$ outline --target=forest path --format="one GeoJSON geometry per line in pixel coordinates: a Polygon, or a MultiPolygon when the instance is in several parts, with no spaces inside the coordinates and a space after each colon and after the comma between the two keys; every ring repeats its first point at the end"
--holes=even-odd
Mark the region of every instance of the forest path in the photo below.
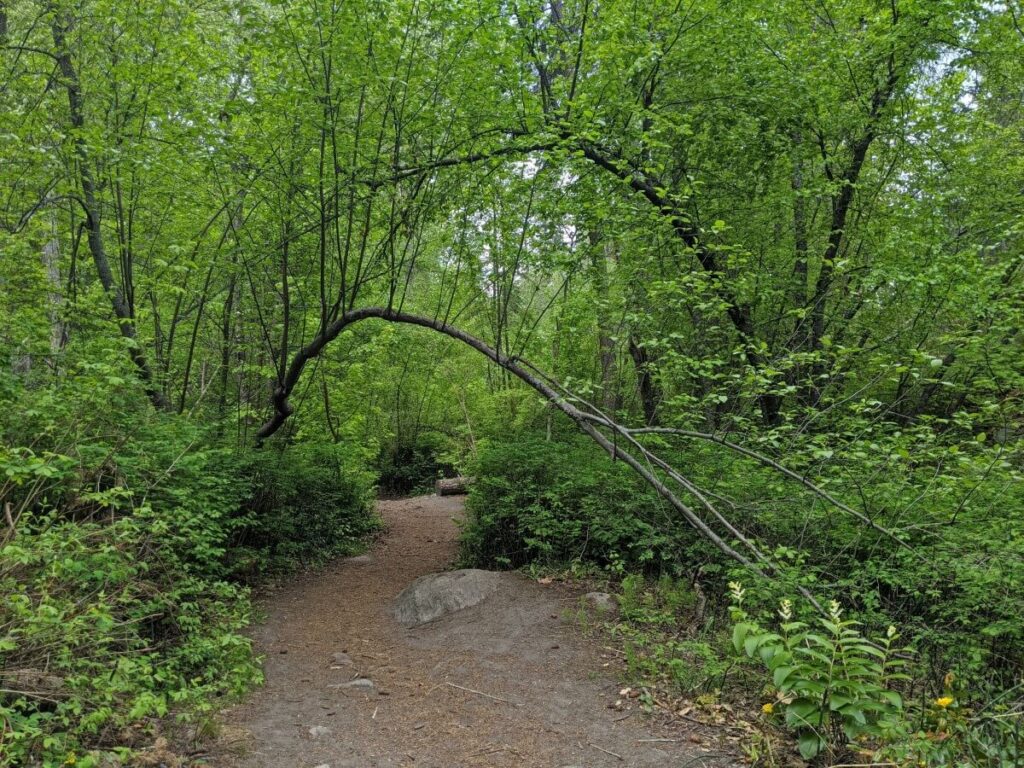
{"type": "Polygon", "coordinates": [[[395,596],[417,577],[449,568],[456,554],[457,526],[463,507],[461,498],[427,496],[378,502],[388,532],[367,556],[339,561],[318,572],[302,575],[266,597],[267,620],[253,632],[259,653],[265,655],[266,684],[241,705],[225,713],[221,738],[209,764],[233,768],[366,768],[429,767],[603,768],[607,766],[714,768],[739,764],[714,745],[714,731],[667,731],[635,709],[618,711],[610,706],[619,698],[616,683],[602,674],[614,671],[597,640],[585,638],[563,614],[578,606],[579,595],[559,585],[544,586],[516,573],[501,574],[498,591],[484,602],[413,629],[402,628],[389,613],[395,596]],[[358,678],[371,680],[373,688],[345,685],[358,678]]]}

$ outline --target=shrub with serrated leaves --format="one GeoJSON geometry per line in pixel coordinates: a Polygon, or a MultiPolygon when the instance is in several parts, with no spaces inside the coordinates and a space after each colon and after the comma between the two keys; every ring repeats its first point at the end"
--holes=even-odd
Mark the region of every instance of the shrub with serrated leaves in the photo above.
{"type": "MultiPolygon", "coordinates": [[[[238,694],[260,677],[247,639],[238,633],[249,619],[248,596],[236,586],[204,576],[183,574],[175,564],[176,556],[161,541],[161,533],[146,529],[153,516],[123,516],[112,522],[68,522],[55,513],[23,521],[23,532],[0,548],[0,591],[9,596],[0,612],[0,676],[3,680],[0,714],[4,732],[0,753],[0,765],[58,765],[77,749],[125,744],[124,729],[132,726],[143,740],[150,721],[177,712],[210,709],[221,696],[238,694]]],[[[90,765],[93,757],[79,756],[78,765],[90,765]]]]}

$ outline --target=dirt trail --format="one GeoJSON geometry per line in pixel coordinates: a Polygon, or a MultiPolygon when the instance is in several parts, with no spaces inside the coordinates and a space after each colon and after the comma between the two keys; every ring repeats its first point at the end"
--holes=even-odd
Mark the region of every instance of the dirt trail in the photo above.
{"type": "Polygon", "coordinates": [[[266,657],[266,685],[225,715],[223,734],[212,764],[229,768],[368,768],[484,766],[527,768],[604,768],[608,766],[715,768],[739,764],[713,746],[714,732],[662,731],[635,709],[630,713],[609,708],[619,694],[614,681],[601,674],[615,671],[602,656],[599,641],[582,637],[563,613],[578,606],[578,596],[557,586],[543,586],[517,574],[502,574],[498,591],[483,603],[413,629],[403,629],[388,613],[394,597],[416,577],[449,568],[456,552],[456,518],[463,512],[460,498],[431,496],[379,503],[388,532],[368,556],[338,562],[323,571],[301,577],[271,595],[264,604],[269,618],[254,633],[258,648],[266,657]],[[372,690],[344,685],[359,677],[374,683],[372,690]]]}

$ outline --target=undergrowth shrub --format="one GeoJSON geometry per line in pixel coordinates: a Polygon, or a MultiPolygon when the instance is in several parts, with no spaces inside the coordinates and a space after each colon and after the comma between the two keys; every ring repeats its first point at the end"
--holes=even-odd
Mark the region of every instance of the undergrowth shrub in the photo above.
{"type": "Polygon", "coordinates": [[[410,442],[395,438],[382,445],[376,458],[375,467],[381,491],[387,495],[398,496],[432,492],[436,479],[442,477],[450,477],[456,474],[455,467],[447,457],[448,447],[442,436],[432,433],[423,433],[410,442]]]}
{"type": "Polygon", "coordinates": [[[735,582],[730,585],[732,597],[733,645],[736,652],[762,665],[770,680],[764,690],[773,697],[761,707],[765,717],[795,732],[802,757],[817,765],[829,760],[860,765],[883,765],[895,768],[1000,768],[1019,764],[1024,755],[1019,702],[1014,700],[1014,691],[971,691],[951,672],[944,677],[941,696],[912,697],[915,679],[922,676],[912,649],[896,646],[900,636],[893,625],[880,637],[868,638],[858,621],[844,617],[838,602],[831,602],[826,616],[808,622],[797,620],[793,601],[783,600],[777,613],[778,631],[768,629],[746,612],[744,587],[735,582]]]}
{"type": "Polygon", "coordinates": [[[0,537],[0,590],[6,597],[0,609],[0,765],[61,765],[70,758],[87,767],[98,759],[83,750],[145,744],[156,719],[175,713],[209,711],[221,697],[235,695],[260,678],[248,640],[240,634],[251,614],[246,590],[226,579],[225,553],[238,508],[248,488],[240,462],[226,449],[197,447],[197,433],[154,417],[137,435],[102,452],[102,460],[10,448],[0,452],[5,479],[0,482],[0,495],[11,514],[11,523],[0,537]]]}
{"type": "Polygon", "coordinates": [[[480,566],[515,568],[529,563],[556,564],[583,561],[620,570],[673,568],[676,563],[675,538],[664,507],[628,467],[611,461],[587,440],[574,437],[553,441],[525,432],[503,441],[480,441],[467,503],[468,519],[462,534],[463,560],[480,566]]]}
{"type": "Polygon", "coordinates": [[[377,524],[372,513],[374,473],[350,459],[351,451],[339,444],[299,444],[283,451],[268,449],[250,455],[247,468],[251,473],[253,490],[242,506],[243,513],[233,533],[230,556],[237,576],[250,580],[264,573],[320,564],[333,557],[351,553],[358,542],[374,530],[377,524]]]}
{"type": "Polygon", "coordinates": [[[827,618],[820,618],[815,626],[795,619],[791,602],[784,601],[779,612],[779,632],[764,629],[747,615],[742,606],[744,591],[738,583],[732,583],[733,644],[736,650],[764,663],[778,692],[778,704],[767,704],[766,712],[774,714],[777,708],[786,724],[796,732],[802,757],[809,759],[825,754],[839,758],[848,747],[867,740],[890,740],[899,733],[903,720],[904,702],[894,685],[910,678],[902,671],[907,663],[898,657],[894,643],[898,638],[895,627],[890,627],[884,636],[873,641],[862,634],[857,621],[844,618],[838,602],[830,603],[827,618]]]}
{"type": "Polygon", "coordinates": [[[242,584],[272,570],[316,561],[348,548],[372,526],[367,510],[372,477],[338,446],[320,450],[298,446],[283,452],[249,452],[222,443],[215,424],[201,427],[182,418],[156,413],[142,398],[135,376],[125,368],[121,349],[79,365],[69,360],[59,379],[37,387],[32,377],[0,372],[0,389],[6,404],[0,411],[0,687],[0,766],[98,766],[112,753],[150,744],[170,717],[194,720],[261,679],[249,640],[241,634],[251,615],[248,591],[242,584]]]}
{"type": "MultiPolygon", "coordinates": [[[[758,603],[775,604],[803,585],[821,600],[839,599],[847,614],[877,633],[894,623],[919,652],[933,689],[950,670],[962,678],[986,679],[1005,689],[1018,684],[1024,665],[1024,519],[1010,512],[1024,505],[1024,442],[991,445],[974,422],[925,423],[896,429],[893,424],[852,417],[826,433],[796,436],[782,431],[750,436],[740,442],[772,456],[895,533],[894,539],[882,534],[774,472],[710,446],[680,445],[676,463],[689,469],[696,483],[729,499],[733,507],[726,507],[786,574],[772,585],[759,581],[749,586],[759,592],[758,603]]],[[[730,578],[748,578],[733,570],[730,578]]],[[[726,571],[732,567],[719,558],[726,571]]]]}
{"type": "Polygon", "coordinates": [[[180,571],[171,548],[162,545],[163,524],[152,530],[153,517],[123,517],[113,522],[67,523],[54,514],[23,521],[24,531],[0,549],[0,589],[7,597],[0,612],[0,730],[0,766],[59,765],[74,758],[78,765],[94,765],[97,758],[82,750],[144,745],[150,738],[151,721],[174,712],[208,712],[222,697],[236,695],[261,678],[247,639],[238,633],[250,619],[246,592],[231,583],[180,571]]]}
{"type": "Polygon", "coordinates": [[[714,614],[705,614],[701,599],[688,579],[664,574],[655,579],[648,579],[639,574],[629,574],[621,581],[618,599],[619,617],[610,630],[623,644],[628,675],[641,683],[656,682],[672,693],[689,696],[711,693],[724,687],[731,662],[721,651],[722,639],[714,614]]]}

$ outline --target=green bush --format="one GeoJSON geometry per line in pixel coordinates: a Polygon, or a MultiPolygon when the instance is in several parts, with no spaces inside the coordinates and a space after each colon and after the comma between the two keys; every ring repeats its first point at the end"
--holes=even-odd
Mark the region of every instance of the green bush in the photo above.
{"type": "MultiPolygon", "coordinates": [[[[105,522],[78,523],[62,521],[55,515],[22,521],[27,529],[0,549],[0,590],[9,597],[0,610],[0,671],[3,693],[0,697],[0,765],[59,765],[82,748],[132,745],[125,729],[145,740],[148,721],[174,712],[210,710],[221,696],[238,694],[260,677],[248,640],[238,633],[250,619],[246,592],[227,582],[180,571],[172,548],[162,540],[166,526],[149,513],[105,522]]],[[[92,765],[94,757],[80,755],[77,765],[92,765]]]]}
{"type": "Polygon", "coordinates": [[[825,753],[838,758],[850,746],[868,739],[878,742],[900,733],[904,720],[904,702],[893,684],[909,678],[901,671],[906,663],[897,657],[898,648],[892,646],[898,637],[895,627],[890,627],[885,636],[873,642],[862,634],[856,621],[843,618],[839,603],[831,602],[827,618],[818,620],[821,630],[813,631],[807,623],[794,620],[792,604],[785,600],[779,612],[781,620],[779,633],[767,631],[749,617],[742,607],[744,592],[739,583],[732,583],[735,651],[760,660],[771,674],[772,683],[779,692],[779,703],[765,705],[764,712],[772,714],[781,713],[786,725],[796,732],[802,757],[809,760],[825,753]]]}
{"type": "Polygon", "coordinates": [[[373,473],[347,458],[349,453],[344,446],[333,444],[301,444],[281,451],[269,449],[250,455],[248,466],[254,490],[242,506],[242,515],[232,537],[230,556],[238,577],[250,580],[264,573],[320,564],[335,556],[351,553],[356,544],[375,529],[376,521],[372,514],[373,473]]]}
{"type": "Polygon", "coordinates": [[[794,619],[794,603],[784,599],[778,612],[779,632],[766,630],[744,610],[745,591],[739,583],[730,584],[732,595],[733,644],[735,651],[761,664],[770,677],[768,691],[774,691],[774,700],[762,706],[764,715],[796,732],[802,757],[819,762],[827,757],[866,765],[921,766],[929,768],[998,768],[1018,764],[1023,755],[1019,702],[1013,701],[1013,691],[971,691],[952,673],[944,676],[941,696],[917,700],[901,695],[913,689],[914,656],[906,649],[896,648],[897,630],[891,625],[884,636],[871,640],[862,632],[858,621],[844,618],[839,603],[831,602],[827,617],[818,617],[815,627],[794,619]]]}
{"type": "Polygon", "coordinates": [[[318,561],[351,547],[373,525],[368,511],[372,477],[341,448],[294,446],[283,452],[251,452],[223,444],[215,424],[204,429],[182,418],[157,413],[141,398],[134,375],[125,375],[117,349],[108,363],[68,364],[62,376],[48,387],[34,387],[33,378],[0,373],[5,408],[0,410],[0,512],[6,507],[11,522],[0,516],[0,694],[0,766],[97,765],[104,752],[151,743],[160,722],[171,716],[194,718],[260,679],[249,640],[241,634],[251,615],[248,591],[239,581],[252,581],[270,570],[318,561]]]}
{"type": "Polygon", "coordinates": [[[432,492],[435,480],[441,477],[450,477],[456,474],[454,465],[444,458],[446,447],[442,438],[433,434],[422,434],[412,442],[404,442],[396,439],[381,446],[375,464],[380,489],[386,494],[396,496],[432,492]]]}
{"type": "MultiPolygon", "coordinates": [[[[250,618],[247,591],[226,579],[225,555],[231,530],[239,523],[238,510],[249,489],[239,460],[226,449],[200,446],[200,433],[154,418],[118,445],[89,444],[75,457],[50,451],[9,448],[0,451],[0,494],[10,507],[13,525],[0,534],[0,592],[9,596],[0,606],[0,765],[60,765],[78,750],[109,748],[142,739],[155,718],[210,709],[221,696],[237,694],[260,677],[248,640],[239,633],[250,618]]],[[[79,754],[77,765],[93,765],[96,756],[79,754]]]]}
{"type": "Polygon", "coordinates": [[[665,508],[628,467],[613,462],[584,438],[573,437],[552,442],[525,432],[501,442],[481,441],[467,504],[468,519],[462,535],[463,560],[483,566],[519,567],[529,563],[557,564],[580,561],[616,568],[656,570],[676,567],[678,550],[676,544],[680,529],[665,524],[665,508]]]}

